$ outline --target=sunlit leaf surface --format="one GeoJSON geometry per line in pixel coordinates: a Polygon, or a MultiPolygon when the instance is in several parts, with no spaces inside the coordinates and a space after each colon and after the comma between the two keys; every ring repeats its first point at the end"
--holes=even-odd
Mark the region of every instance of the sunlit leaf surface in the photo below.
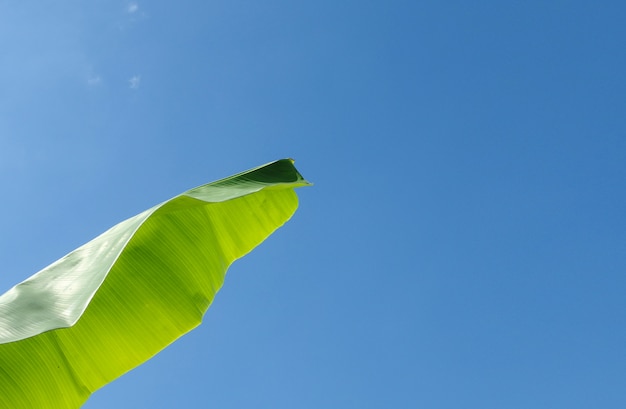
{"type": "Polygon", "coordinates": [[[226,271],[232,262],[250,251],[290,218],[295,211],[298,203],[294,188],[308,184],[295,169],[291,160],[285,159],[188,191],[119,224],[16,286],[0,297],[0,408],[78,408],[97,389],[147,360],[185,333],[197,326],[223,283],[226,271]]]}

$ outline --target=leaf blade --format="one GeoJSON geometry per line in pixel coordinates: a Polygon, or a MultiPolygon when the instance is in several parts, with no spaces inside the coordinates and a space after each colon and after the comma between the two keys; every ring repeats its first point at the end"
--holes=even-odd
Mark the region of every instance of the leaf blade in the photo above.
{"type": "Polygon", "coordinates": [[[92,392],[153,356],[176,339],[198,325],[223,282],[227,268],[235,260],[252,250],[293,215],[299,202],[293,188],[308,184],[297,171],[290,160],[281,160],[186,192],[139,215],[124,227],[133,229],[139,224],[114,261],[77,320],[66,328],[57,327],[17,341],[0,344],[0,407],[76,408],[84,402],[92,392]],[[24,385],[28,385],[30,392],[26,394],[24,385]]]}

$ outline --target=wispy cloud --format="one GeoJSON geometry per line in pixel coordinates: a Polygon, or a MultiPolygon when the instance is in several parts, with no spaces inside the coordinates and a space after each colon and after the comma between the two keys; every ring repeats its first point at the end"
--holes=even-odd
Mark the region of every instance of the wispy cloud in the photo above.
{"type": "Polygon", "coordinates": [[[87,84],[90,86],[96,86],[102,83],[102,78],[98,75],[93,75],[87,78],[87,84]]]}
{"type": "Polygon", "coordinates": [[[143,7],[140,7],[138,1],[130,1],[126,3],[125,7],[123,10],[124,17],[117,22],[118,30],[123,31],[127,29],[133,25],[138,23],[149,18],[148,14],[146,12],[143,7]]]}
{"type": "Polygon", "coordinates": [[[129,3],[126,10],[130,14],[136,13],[139,9],[139,7],[138,3],[134,2],[130,2],[132,3],[129,3]]]}
{"type": "Polygon", "coordinates": [[[134,75],[128,80],[129,82],[129,87],[132,89],[138,89],[141,81],[141,76],[139,75],[134,75]]]}

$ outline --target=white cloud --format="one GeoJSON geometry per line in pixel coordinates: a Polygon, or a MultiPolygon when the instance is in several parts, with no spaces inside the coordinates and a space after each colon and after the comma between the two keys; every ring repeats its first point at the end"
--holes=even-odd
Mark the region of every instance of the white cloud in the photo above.
{"type": "Polygon", "coordinates": [[[141,78],[141,76],[139,75],[134,75],[127,81],[129,81],[129,85],[131,89],[138,89],[140,84],[141,78]]]}
{"type": "Polygon", "coordinates": [[[91,86],[95,86],[100,84],[102,83],[102,79],[101,77],[97,75],[94,75],[87,78],[87,84],[91,86]]]}
{"type": "Polygon", "coordinates": [[[127,12],[131,14],[132,14],[138,11],[139,8],[138,3],[134,2],[131,2],[127,7],[127,12]]]}

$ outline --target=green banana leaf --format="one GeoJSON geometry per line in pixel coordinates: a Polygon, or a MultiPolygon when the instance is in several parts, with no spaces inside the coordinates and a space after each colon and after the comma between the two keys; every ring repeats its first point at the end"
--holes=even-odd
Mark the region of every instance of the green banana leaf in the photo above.
{"type": "Polygon", "coordinates": [[[99,388],[149,359],[175,340],[198,325],[224,280],[226,270],[233,261],[249,252],[289,219],[299,204],[293,188],[308,185],[289,159],[284,159],[190,190],[121,223],[37,273],[0,296],[0,408],[78,408],[99,388]]]}

